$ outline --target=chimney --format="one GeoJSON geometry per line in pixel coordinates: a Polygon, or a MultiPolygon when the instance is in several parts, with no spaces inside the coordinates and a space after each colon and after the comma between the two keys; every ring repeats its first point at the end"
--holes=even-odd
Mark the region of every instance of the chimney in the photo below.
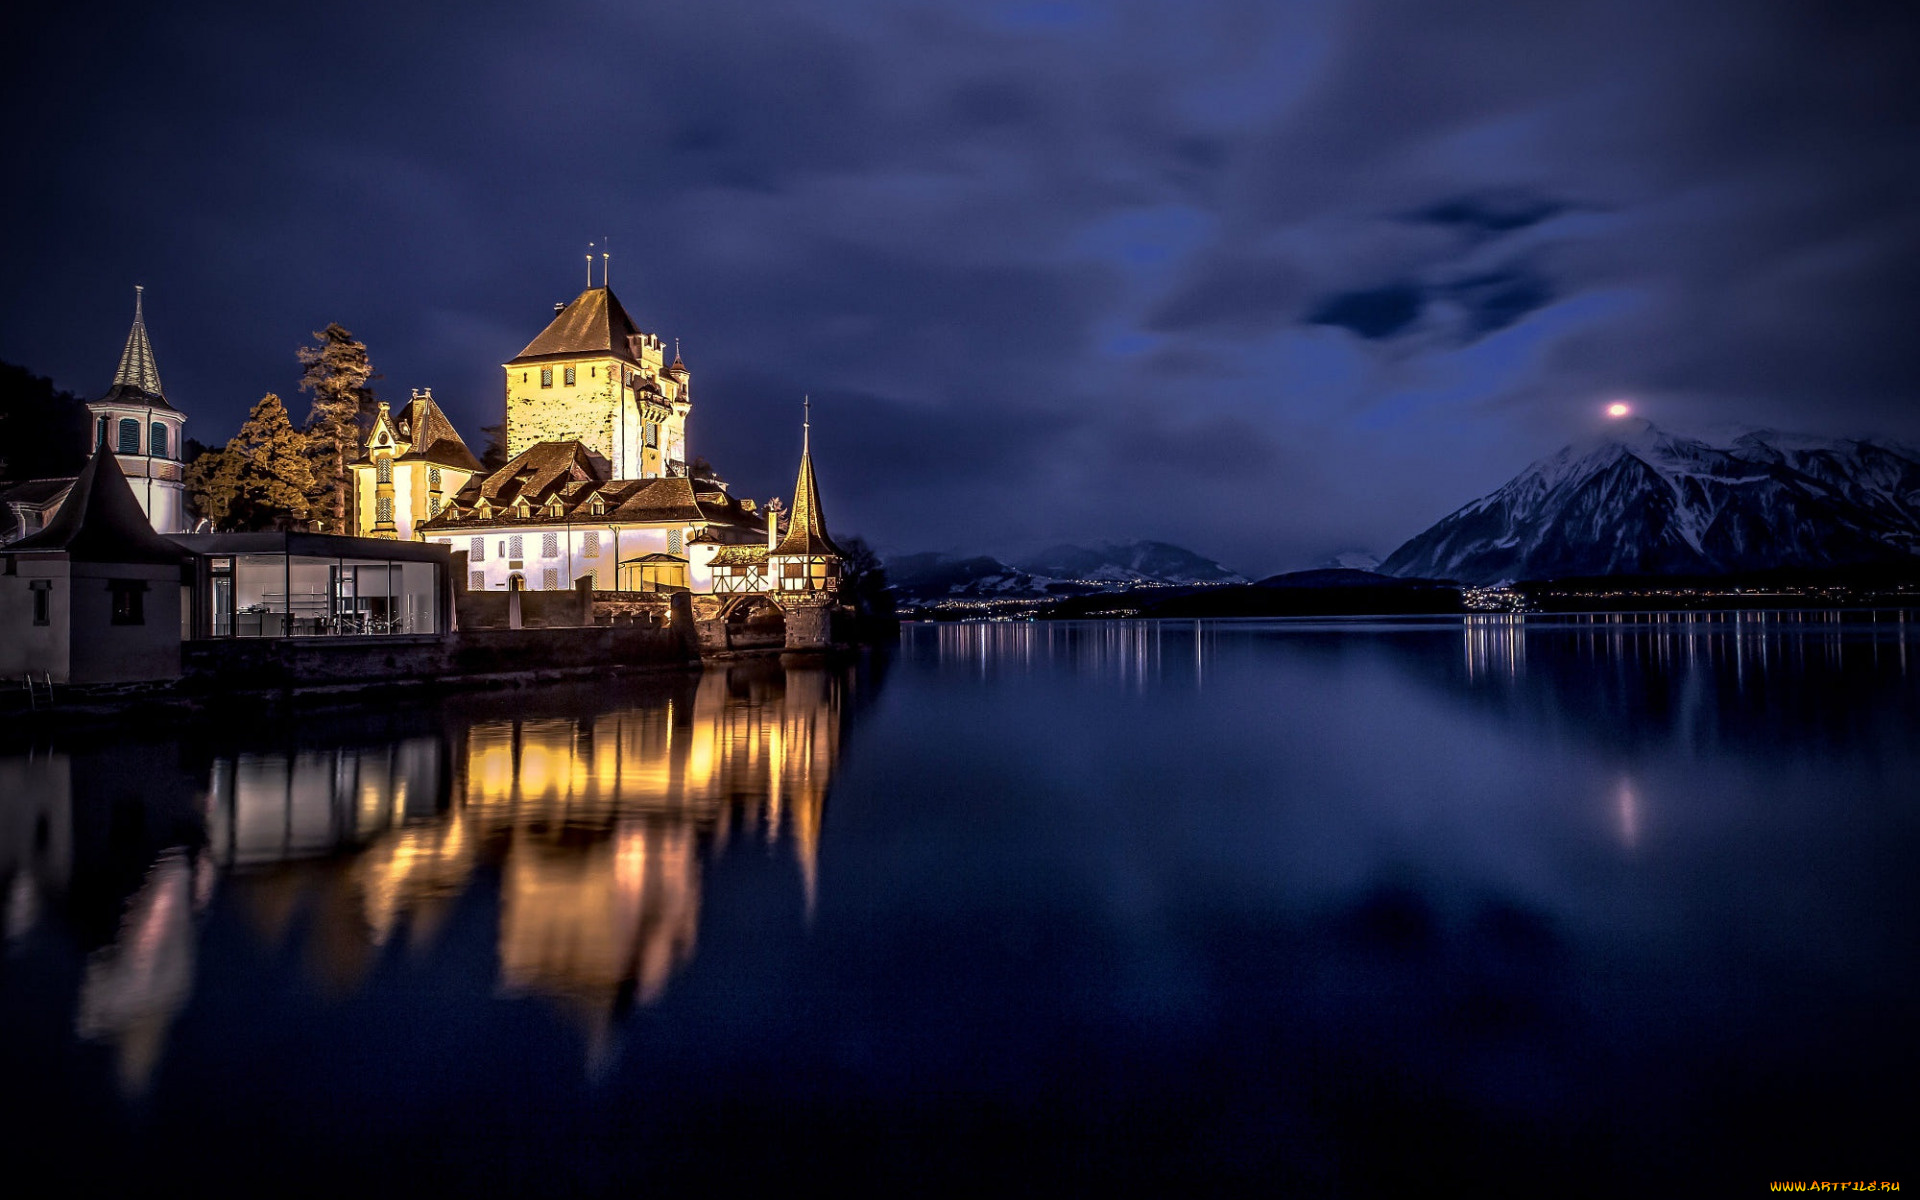
{"type": "Polygon", "coordinates": [[[556,302],[554,305],[554,312],[557,317],[566,307],[566,302],[556,302]]]}

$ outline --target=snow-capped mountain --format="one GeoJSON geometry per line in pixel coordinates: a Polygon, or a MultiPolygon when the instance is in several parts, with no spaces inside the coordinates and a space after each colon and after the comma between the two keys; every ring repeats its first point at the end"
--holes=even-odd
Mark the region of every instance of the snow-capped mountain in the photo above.
{"type": "Polygon", "coordinates": [[[885,562],[892,588],[902,598],[924,600],[1060,595],[1117,590],[1138,585],[1197,585],[1245,583],[1245,578],[1209,558],[1167,543],[1140,541],[1087,547],[1060,545],[1012,565],[992,556],[956,557],[932,552],[891,557],[885,562]]]}
{"type": "Polygon", "coordinates": [[[1332,554],[1314,564],[1311,569],[1322,570],[1340,570],[1375,571],[1380,567],[1381,561],[1378,555],[1364,549],[1350,548],[1332,554]]]}
{"type": "Polygon", "coordinates": [[[1178,546],[1156,541],[1136,541],[1120,543],[1108,542],[1092,547],[1057,545],[1018,563],[1018,568],[1044,581],[1076,581],[1108,584],[1151,583],[1176,584],[1244,583],[1246,578],[1214,561],[1178,546]]]}
{"type": "Polygon", "coordinates": [[[1920,457],[1889,442],[1816,438],[1765,431],[1744,434],[1724,449],[1635,420],[1610,437],[1572,445],[1531,466],[1495,492],[1467,505],[1398,548],[1379,569],[1393,575],[1448,578],[1467,583],[1620,574],[1712,574],[1784,567],[1818,568],[1910,559],[1920,553],[1920,457]]]}

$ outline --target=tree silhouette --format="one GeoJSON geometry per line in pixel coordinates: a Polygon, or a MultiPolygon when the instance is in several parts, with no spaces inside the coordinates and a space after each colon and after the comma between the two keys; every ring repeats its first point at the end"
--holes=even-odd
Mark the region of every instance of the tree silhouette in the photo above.
{"type": "Polygon", "coordinates": [[[48,478],[77,474],[86,462],[91,446],[89,435],[91,417],[83,402],[72,394],[56,389],[51,380],[9,363],[0,363],[0,457],[0,479],[48,478]]]}

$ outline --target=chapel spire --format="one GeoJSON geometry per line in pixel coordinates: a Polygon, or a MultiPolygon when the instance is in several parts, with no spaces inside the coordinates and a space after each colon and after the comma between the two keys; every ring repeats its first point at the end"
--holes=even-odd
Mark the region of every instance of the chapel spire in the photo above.
{"type": "Polygon", "coordinates": [[[113,380],[114,386],[133,388],[155,397],[164,396],[143,315],[143,286],[136,285],[136,309],[133,322],[113,380]]]}

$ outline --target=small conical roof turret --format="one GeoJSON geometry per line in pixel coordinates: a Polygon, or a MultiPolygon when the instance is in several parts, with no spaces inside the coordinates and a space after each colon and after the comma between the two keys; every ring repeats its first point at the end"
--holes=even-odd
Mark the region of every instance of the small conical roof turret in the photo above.
{"type": "Polygon", "coordinates": [[[791,514],[785,534],[772,553],[776,555],[844,555],[828,534],[810,455],[810,401],[807,418],[803,420],[803,450],[799,473],[794,492],[791,514]]]}
{"type": "Polygon", "coordinates": [[[114,376],[112,386],[101,401],[135,404],[170,411],[172,407],[165,399],[143,313],[143,287],[136,285],[136,309],[132,325],[114,376]]]}

